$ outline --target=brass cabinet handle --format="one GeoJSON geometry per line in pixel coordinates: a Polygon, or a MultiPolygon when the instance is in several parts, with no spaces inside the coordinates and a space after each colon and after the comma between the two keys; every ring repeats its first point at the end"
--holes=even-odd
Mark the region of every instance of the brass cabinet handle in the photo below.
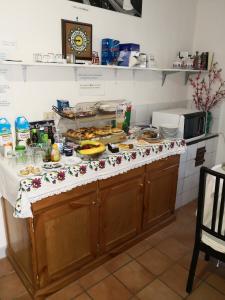
{"type": "Polygon", "coordinates": [[[149,186],[151,183],[151,181],[148,180],[147,183],[149,186]]]}
{"type": "Polygon", "coordinates": [[[93,200],[92,205],[96,205],[98,203],[94,201],[93,200]]]}

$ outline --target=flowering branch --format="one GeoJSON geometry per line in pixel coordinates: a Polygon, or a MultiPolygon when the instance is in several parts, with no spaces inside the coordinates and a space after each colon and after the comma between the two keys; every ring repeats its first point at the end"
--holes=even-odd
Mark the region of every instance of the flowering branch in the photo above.
{"type": "Polygon", "coordinates": [[[207,81],[205,78],[201,79],[202,72],[200,70],[194,79],[190,78],[189,80],[192,86],[194,91],[193,96],[193,100],[195,104],[195,105],[198,110],[209,111],[222,101],[225,100],[225,82],[222,78],[221,75],[222,69],[218,69],[218,63],[214,63],[209,71],[207,78],[207,81]]]}

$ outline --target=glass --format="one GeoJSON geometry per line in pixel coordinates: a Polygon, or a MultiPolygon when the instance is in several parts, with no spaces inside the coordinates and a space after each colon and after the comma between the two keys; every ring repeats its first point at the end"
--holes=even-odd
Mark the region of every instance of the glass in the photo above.
{"type": "Polygon", "coordinates": [[[34,156],[34,164],[37,165],[41,165],[43,162],[43,152],[41,151],[39,151],[35,153],[34,156]]]}
{"type": "Polygon", "coordinates": [[[49,58],[48,62],[51,63],[55,63],[56,62],[56,58],[54,53],[48,53],[49,58]]]}
{"type": "Polygon", "coordinates": [[[67,59],[67,63],[75,64],[76,61],[75,54],[71,53],[72,54],[68,54],[66,58],[67,59]]]}
{"type": "Polygon", "coordinates": [[[30,166],[33,165],[34,161],[34,157],[32,152],[30,150],[27,154],[26,152],[26,165],[30,166]]]}
{"type": "Polygon", "coordinates": [[[49,63],[50,59],[50,56],[48,55],[43,55],[42,60],[43,63],[49,63]]]}
{"type": "Polygon", "coordinates": [[[50,162],[51,160],[51,144],[44,144],[42,148],[43,149],[42,156],[44,162],[50,162]]]}
{"type": "Polygon", "coordinates": [[[16,155],[16,165],[20,166],[24,166],[26,162],[26,156],[24,152],[17,152],[16,155]]]}
{"type": "Polygon", "coordinates": [[[56,62],[59,63],[63,63],[63,58],[62,54],[56,54],[56,62]]]}
{"type": "Polygon", "coordinates": [[[40,53],[34,53],[33,57],[34,61],[35,62],[39,63],[42,62],[42,54],[40,53]]]}

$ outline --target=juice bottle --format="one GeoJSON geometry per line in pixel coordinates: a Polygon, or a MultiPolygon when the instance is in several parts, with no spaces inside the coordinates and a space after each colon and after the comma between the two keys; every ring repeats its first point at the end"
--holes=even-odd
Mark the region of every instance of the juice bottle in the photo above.
{"type": "Polygon", "coordinates": [[[54,162],[58,162],[60,159],[60,152],[57,144],[53,144],[52,146],[51,157],[51,161],[54,162]]]}

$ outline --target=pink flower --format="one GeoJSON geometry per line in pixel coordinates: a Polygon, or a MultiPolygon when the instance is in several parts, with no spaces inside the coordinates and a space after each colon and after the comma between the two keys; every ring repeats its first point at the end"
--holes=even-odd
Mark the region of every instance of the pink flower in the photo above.
{"type": "Polygon", "coordinates": [[[121,156],[117,156],[116,161],[116,162],[118,165],[121,164],[122,161],[122,157],[121,156]]]}
{"type": "Polygon", "coordinates": [[[57,178],[59,181],[64,181],[65,179],[65,172],[64,171],[60,171],[59,173],[58,171],[57,178]]]}
{"type": "Polygon", "coordinates": [[[136,152],[132,152],[131,155],[131,157],[133,160],[136,159],[137,153],[136,152]]]}
{"type": "Polygon", "coordinates": [[[32,180],[32,187],[37,189],[38,188],[42,187],[41,186],[41,179],[40,178],[36,178],[32,180]]]}
{"type": "Polygon", "coordinates": [[[146,149],[146,155],[149,156],[150,154],[150,149],[148,149],[150,148],[146,149]]]}
{"type": "Polygon", "coordinates": [[[86,174],[87,169],[86,165],[81,165],[80,168],[80,174],[83,174],[81,175],[86,174]]]}
{"type": "Polygon", "coordinates": [[[99,163],[99,167],[100,169],[104,169],[105,167],[105,161],[104,160],[100,160],[99,163]]]}
{"type": "Polygon", "coordinates": [[[186,143],[185,140],[182,140],[181,143],[182,146],[185,146],[186,143]]]}

